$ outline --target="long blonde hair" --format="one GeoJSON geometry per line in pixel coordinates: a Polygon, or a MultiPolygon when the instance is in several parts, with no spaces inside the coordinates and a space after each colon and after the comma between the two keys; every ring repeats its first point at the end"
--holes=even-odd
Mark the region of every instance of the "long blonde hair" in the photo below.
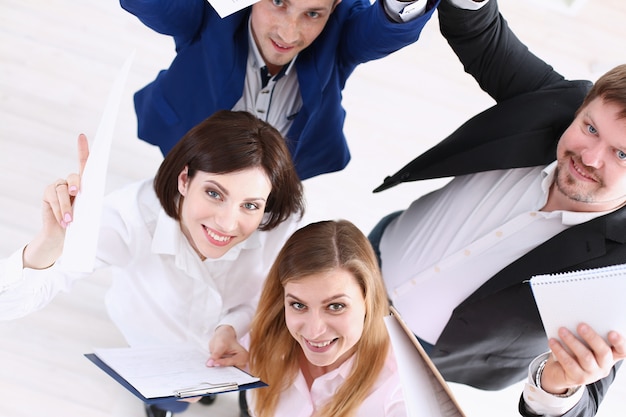
{"type": "Polygon", "coordinates": [[[350,272],[361,287],[365,300],[366,312],[363,332],[356,346],[354,365],[349,375],[330,401],[322,409],[322,415],[335,417],[352,416],[367,396],[384,365],[389,347],[389,339],[383,318],[389,311],[386,293],[376,258],[369,241],[356,226],[345,220],[312,223],[296,231],[285,244],[276,259],[265,282],[256,314],[251,325],[250,370],[270,386],[253,391],[255,403],[254,414],[259,417],[269,417],[274,415],[281,393],[292,384],[299,370],[298,358],[302,349],[286,328],[284,308],[284,284],[306,277],[340,268],[350,272]]]}

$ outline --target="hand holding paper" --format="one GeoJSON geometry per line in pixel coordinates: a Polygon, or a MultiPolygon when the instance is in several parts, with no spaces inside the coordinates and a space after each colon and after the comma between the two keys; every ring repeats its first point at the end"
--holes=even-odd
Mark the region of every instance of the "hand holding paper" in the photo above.
{"type": "Polygon", "coordinates": [[[92,147],[92,155],[84,166],[84,170],[81,174],[81,184],[80,191],[74,202],[74,209],[75,217],[66,234],[63,251],[63,262],[65,270],[79,272],[92,272],[95,261],[102,209],[104,199],[106,179],[110,150],[116,121],[127,77],[134,58],[134,51],[127,59],[118,74],[108,98],[92,147]]]}
{"type": "Polygon", "coordinates": [[[554,394],[565,394],[568,389],[593,383],[607,376],[616,362],[626,357],[626,339],[616,331],[610,331],[607,337],[608,343],[601,334],[596,333],[588,324],[582,323],[577,326],[577,336],[565,328],[559,329],[558,335],[560,340],[550,339],[549,345],[553,354],[546,364],[540,382],[542,389],[547,392],[554,394]]]}
{"type": "Polygon", "coordinates": [[[43,223],[43,229],[27,247],[23,256],[25,268],[44,269],[54,263],[61,254],[63,250],[65,235],[65,230],[73,220],[74,216],[73,203],[80,190],[81,178],[89,153],[87,138],[81,133],[78,138],[78,151],[79,169],[78,173],[69,174],[66,179],[58,179],[53,183],[47,186],[44,192],[42,213],[43,223]]]}
{"type": "Polygon", "coordinates": [[[93,155],[89,158],[89,150],[86,137],[79,134],[78,145],[79,173],[68,176],[66,180],[59,179],[46,188],[44,195],[43,220],[43,229],[27,246],[23,253],[23,266],[27,268],[44,269],[55,263],[62,253],[64,254],[64,267],[67,271],[80,272],[92,272],[95,261],[99,228],[105,189],[105,182],[114,126],[123,92],[123,88],[134,57],[132,52],[120,71],[110,94],[92,147],[93,155]]]}
{"type": "Polygon", "coordinates": [[[626,304],[622,301],[626,288],[626,264],[558,274],[534,276],[530,281],[533,293],[549,342],[549,346],[553,354],[546,364],[540,381],[543,389],[554,394],[559,394],[579,385],[587,385],[607,376],[614,364],[618,361],[626,357],[626,304]]]}

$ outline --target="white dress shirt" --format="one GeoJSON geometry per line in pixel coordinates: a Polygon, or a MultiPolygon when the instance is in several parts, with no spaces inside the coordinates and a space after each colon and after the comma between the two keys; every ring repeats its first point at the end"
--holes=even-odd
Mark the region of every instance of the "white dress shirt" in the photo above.
{"type": "MultiPolygon", "coordinates": [[[[274,417],[311,417],[316,410],[320,410],[333,396],[336,391],[348,376],[353,364],[354,357],[350,357],[338,368],[315,379],[310,391],[301,371],[299,371],[294,382],[281,394],[274,417]]],[[[372,390],[357,410],[355,417],[406,417],[407,413],[399,375],[393,349],[390,348],[385,364],[372,390]]],[[[253,411],[254,397],[248,392],[247,397],[253,411]]]]}
{"type": "MultiPolygon", "coordinates": [[[[455,308],[484,283],[499,271],[537,246],[568,227],[585,222],[608,212],[585,213],[564,211],[545,212],[539,211],[546,203],[549,189],[553,182],[556,161],[545,168],[537,167],[486,172],[456,177],[445,186],[417,200],[386,228],[380,243],[383,276],[392,301],[414,333],[431,344],[435,344],[455,308]]],[[[523,395],[530,409],[541,415],[560,416],[581,398],[582,394],[566,398],[552,396],[529,383],[525,385],[523,395]]]]}
{"type": "Polygon", "coordinates": [[[434,345],[448,321],[453,310],[457,306],[496,273],[537,246],[570,226],[580,224],[607,213],[605,212],[585,213],[564,211],[540,212],[546,202],[556,166],[555,162],[544,169],[537,167],[492,171],[456,177],[445,186],[413,202],[408,209],[387,226],[380,243],[383,275],[391,300],[415,334],[434,345]]]}
{"type": "MultiPolygon", "coordinates": [[[[247,332],[265,276],[280,248],[297,226],[297,222],[293,217],[269,232],[256,231],[246,240],[233,248],[220,258],[202,261],[181,231],[179,223],[165,214],[152,187],[152,180],[146,180],[123,188],[107,196],[104,206],[97,253],[96,268],[111,267],[112,284],[106,296],[106,305],[109,315],[131,346],[184,342],[194,342],[205,348],[216,326],[229,323],[240,336],[247,332]]],[[[91,275],[64,273],[62,256],[54,266],[43,270],[23,269],[21,249],[0,263],[0,319],[13,319],[37,310],[48,304],[59,291],[69,291],[74,281],[91,275]]]]}

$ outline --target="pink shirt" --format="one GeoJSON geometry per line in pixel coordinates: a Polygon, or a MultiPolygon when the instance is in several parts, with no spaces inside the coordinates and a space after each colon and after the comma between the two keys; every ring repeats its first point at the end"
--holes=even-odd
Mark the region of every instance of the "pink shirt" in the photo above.
{"type": "MultiPolygon", "coordinates": [[[[352,357],[336,369],[317,378],[309,391],[303,375],[300,370],[294,382],[281,396],[274,417],[311,417],[315,410],[319,410],[328,402],[339,387],[346,379],[351,369],[355,357],[352,357]]],[[[391,349],[383,368],[369,395],[357,410],[356,417],[403,417],[407,416],[405,404],[395,358],[391,349]]],[[[252,410],[253,398],[248,392],[248,401],[252,410]]]]}

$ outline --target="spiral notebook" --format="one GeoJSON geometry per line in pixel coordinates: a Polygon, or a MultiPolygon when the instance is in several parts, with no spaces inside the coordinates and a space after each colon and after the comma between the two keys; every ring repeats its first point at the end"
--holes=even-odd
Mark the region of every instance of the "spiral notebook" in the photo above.
{"type": "Polygon", "coordinates": [[[595,331],[606,339],[608,332],[614,330],[626,336],[626,264],[622,264],[593,269],[582,270],[564,273],[534,276],[530,281],[531,288],[548,338],[558,338],[557,332],[559,327],[566,327],[575,334],[577,325],[582,322],[589,324],[595,331]]]}

